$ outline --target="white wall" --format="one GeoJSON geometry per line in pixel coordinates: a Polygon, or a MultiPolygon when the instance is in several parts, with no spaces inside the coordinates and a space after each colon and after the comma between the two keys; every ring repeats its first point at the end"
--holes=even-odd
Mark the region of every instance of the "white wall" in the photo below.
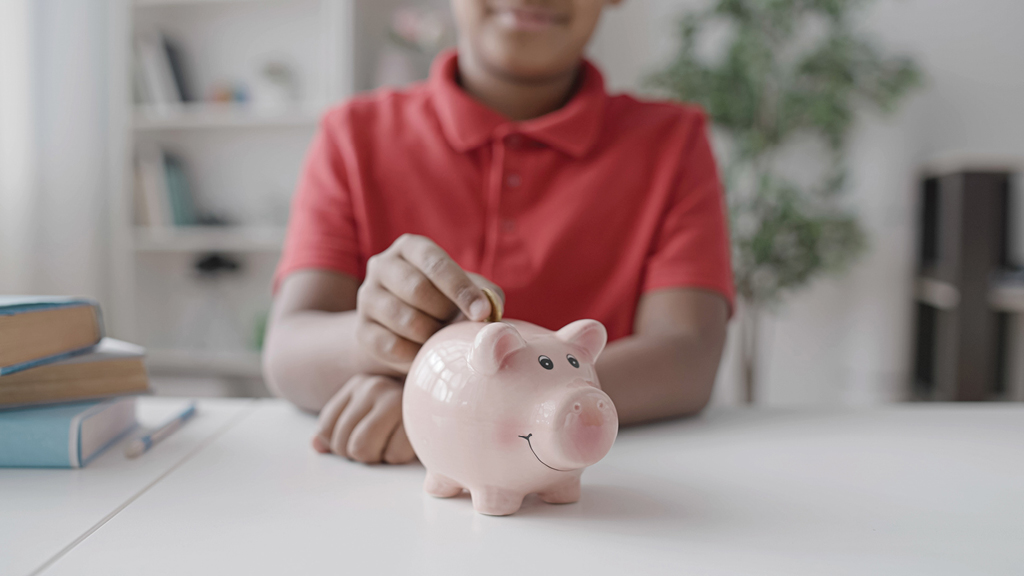
{"type": "Polygon", "coordinates": [[[22,293],[30,291],[30,283],[23,273],[32,260],[32,234],[30,222],[33,218],[32,192],[34,175],[33,123],[34,117],[31,64],[32,60],[32,11],[28,0],[8,0],[0,3],[0,293],[22,293]]]}
{"type": "Polygon", "coordinates": [[[2,42],[2,105],[0,123],[3,179],[0,185],[0,291],[19,293],[66,294],[101,297],[105,289],[106,247],[105,205],[106,193],[106,2],[102,0],[20,0],[4,4],[2,42]]]}
{"type": "Polygon", "coordinates": [[[33,212],[31,236],[32,258],[20,268],[21,288],[27,292],[49,294],[72,294],[102,298],[106,291],[107,243],[106,229],[107,144],[106,3],[100,0],[37,0],[32,3],[32,102],[34,110],[32,142],[35,160],[33,167],[33,212]]]}
{"type": "MultiPolygon", "coordinates": [[[[870,404],[900,398],[909,379],[911,291],[916,213],[916,173],[921,164],[937,156],[960,155],[1000,159],[1024,159],[1024,3],[1017,0],[879,0],[863,13],[863,27],[889,49],[914,56],[927,72],[927,83],[891,118],[865,114],[850,143],[850,194],[870,235],[871,251],[844,276],[820,280],[791,299],[763,327],[766,353],[761,395],[766,404],[870,404]]],[[[608,13],[592,46],[591,54],[603,68],[612,89],[635,90],[644,76],[661,64],[673,49],[674,15],[701,2],[694,0],[626,0],[623,6],[608,13]]],[[[738,397],[734,346],[731,342],[716,391],[716,401],[727,403],[738,397]]]]}

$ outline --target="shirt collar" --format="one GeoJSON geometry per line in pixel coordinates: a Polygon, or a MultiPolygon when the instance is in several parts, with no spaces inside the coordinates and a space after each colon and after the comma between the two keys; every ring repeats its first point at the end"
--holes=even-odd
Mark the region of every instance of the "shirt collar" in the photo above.
{"type": "Polygon", "coordinates": [[[578,158],[586,155],[598,137],[607,97],[602,76],[596,67],[584,59],[582,83],[568,103],[557,110],[540,117],[522,122],[514,122],[477,101],[462,89],[456,81],[457,67],[457,53],[452,49],[441,54],[433,62],[429,83],[442,129],[447,140],[457,151],[466,152],[505,134],[520,133],[578,158]]]}

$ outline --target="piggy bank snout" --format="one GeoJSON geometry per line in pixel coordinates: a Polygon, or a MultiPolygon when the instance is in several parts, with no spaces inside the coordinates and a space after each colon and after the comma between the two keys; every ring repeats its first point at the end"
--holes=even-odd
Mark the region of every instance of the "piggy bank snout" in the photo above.
{"type": "Polygon", "coordinates": [[[558,464],[557,468],[574,469],[589,466],[601,460],[610,449],[617,435],[618,421],[616,410],[610,398],[601,390],[589,387],[582,390],[578,389],[570,390],[558,403],[557,415],[553,422],[555,443],[553,456],[558,464]]]}

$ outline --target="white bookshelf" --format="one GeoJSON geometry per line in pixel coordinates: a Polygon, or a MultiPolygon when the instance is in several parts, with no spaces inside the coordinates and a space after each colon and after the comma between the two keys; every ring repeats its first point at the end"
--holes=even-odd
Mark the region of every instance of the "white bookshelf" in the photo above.
{"type": "MultiPolygon", "coordinates": [[[[157,374],[256,380],[260,375],[260,357],[252,341],[271,304],[271,281],[284,237],[289,203],[307,149],[324,108],[370,86],[378,55],[386,40],[386,28],[393,8],[418,2],[388,0],[111,0],[109,59],[111,74],[110,98],[111,198],[111,254],[113,297],[106,311],[110,334],[147,346],[149,370],[157,374]],[[137,225],[134,203],[134,162],[138,151],[153,145],[181,157],[198,206],[230,223],[224,226],[152,227],[137,225]],[[133,39],[142,31],[159,30],[178,45],[197,101],[170,106],[137,105],[133,98],[133,39]],[[286,62],[298,79],[298,96],[293,103],[268,105],[255,98],[245,103],[213,103],[207,96],[217,84],[257,85],[260,66],[269,61],[286,62]],[[211,277],[195,270],[196,260],[216,253],[240,264],[240,271],[211,277]]],[[[440,0],[420,0],[436,7],[440,0]]]]}

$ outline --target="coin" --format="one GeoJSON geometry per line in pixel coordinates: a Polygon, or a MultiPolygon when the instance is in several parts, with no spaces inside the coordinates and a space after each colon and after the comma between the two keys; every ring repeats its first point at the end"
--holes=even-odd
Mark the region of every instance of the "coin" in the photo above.
{"type": "Polygon", "coordinates": [[[494,291],[488,288],[482,288],[482,290],[489,301],[491,305],[491,312],[489,316],[486,320],[488,322],[496,322],[501,321],[503,313],[502,301],[494,291]]]}

